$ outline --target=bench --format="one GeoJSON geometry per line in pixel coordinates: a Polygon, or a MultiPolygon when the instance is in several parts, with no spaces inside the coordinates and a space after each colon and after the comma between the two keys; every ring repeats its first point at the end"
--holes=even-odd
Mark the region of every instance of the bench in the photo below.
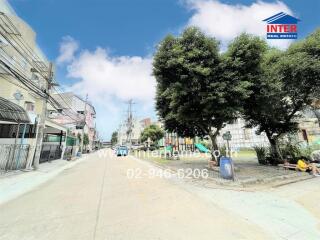
{"type": "Polygon", "coordinates": [[[280,164],[277,166],[282,167],[286,170],[293,169],[294,170],[298,170],[297,167],[297,165],[295,164],[280,164]]]}

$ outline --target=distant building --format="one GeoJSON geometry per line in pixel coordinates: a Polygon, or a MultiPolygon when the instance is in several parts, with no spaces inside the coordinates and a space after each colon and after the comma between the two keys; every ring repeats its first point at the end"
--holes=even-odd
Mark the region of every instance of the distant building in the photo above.
{"type": "MultiPolygon", "coordinates": [[[[217,139],[219,146],[226,144],[226,140],[223,140],[222,136],[225,132],[230,131],[232,138],[230,142],[230,146],[234,148],[251,148],[255,146],[268,146],[269,142],[264,132],[259,135],[256,134],[256,128],[245,128],[245,124],[244,120],[239,118],[232,124],[227,124],[220,132],[220,134],[217,139]]],[[[308,110],[303,112],[302,117],[298,120],[299,124],[299,130],[295,136],[296,141],[300,142],[304,142],[307,144],[320,144],[320,130],[318,121],[314,113],[308,110]]]]}
{"type": "MultiPolygon", "coordinates": [[[[131,142],[133,144],[140,144],[140,139],[141,133],[145,127],[151,124],[151,119],[149,118],[145,118],[147,119],[140,120],[133,118],[132,123],[131,142]]],[[[128,135],[127,133],[128,129],[127,122],[122,122],[124,123],[121,123],[117,132],[118,132],[118,144],[119,144],[123,145],[128,143],[128,135]]]]}
{"type": "Polygon", "coordinates": [[[228,124],[220,131],[220,135],[217,137],[217,141],[220,146],[225,145],[227,141],[223,140],[222,136],[225,132],[230,131],[232,138],[230,142],[229,140],[230,146],[230,147],[235,148],[251,148],[255,146],[268,146],[269,143],[267,138],[265,134],[263,132],[259,135],[256,134],[256,128],[247,128],[245,127],[245,123],[243,119],[238,118],[233,124],[228,124]]]}
{"type": "Polygon", "coordinates": [[[140,121],[141,124],[144,128],[151,125],[152,123],[152,122],[151,118],[146,118],[141,120],[140,121]]]}
{"type": "Polygon", "coordinates": [[[319,113],[309,110],[305,110],[303,113],[302,118],[299,119],[299,128],[300,130],[297,135],[297,140],[299,141],[303,141],[307,144],[319,144],[320,146],[320,133],[319,120],[316,115],[319,113]]]}
{"type": "Polygon", "coordinates": [[[88,135],[89,141],[89,145],[87,146],[87,150],[94,150],[95,142],[98,141],[98,135],[96,129],[95,123],[96,113],[95,109],[93,105],[89,103],[86,104],[85,100],[75,94],[71,92],[65,92],[67,93],[54,94],[53,96],[56,101],[63,107],[64,112],[68,113],[67,115],[59,113],[59,112],[54,110],[50,113],[49,117],[54,121],[62,125],[67,126],[74,135],[82,134],[82,130],[84,126],[84,133],[88,135]]]}
{"type": "Polygon", "coordinates": [[[101,142],[102,147],[108,148],[106,147],[111,147],[112,143],[111,145],[111,141],[105,141],[101,142]]]}

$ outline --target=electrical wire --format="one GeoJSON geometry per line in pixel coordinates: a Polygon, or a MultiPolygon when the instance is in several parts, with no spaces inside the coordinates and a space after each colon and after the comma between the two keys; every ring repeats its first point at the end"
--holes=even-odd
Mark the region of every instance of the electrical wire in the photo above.
{"type": "MultiPolygon", "coordinates": [[[[8,17],[8,16],[3,13],[0,13],[0,19],[4,25],[0,24],[0,34],[16,51],[20,55],[23,60],[28,62],[31,67],[33,67],[44,80],[48,81],[48,76],[43,74],[49,72],[49,70],[43,70],[43,68],[48,68],[41,58],[36,55],[32,50],[28,44],[24,42],[21,34],[8,17]],[[6,26],[9,31],[6,30],[4,26],[6,26]],[[42,61],[43,65],[40,64],[42,61]],[[7,36],[9,34],[10,38],[7,36]]],[[[55,88],[57,94],[66,105],[68,109],[67,111],[60,102],[53,97],[38,86],[31,80],[19,69],[15,66],[12,65],[10,66],[6,63],[0,59],[0,63],[6,67],[10,74],[12,74],[17,80],[34,93],[43,98],[46,98],[48,102],[52,105],[52,107],[59,111],[62,110],[63,115],[67,116],[76,122],[79,122],[79,116],[78,112],[71,107],[70,100],[67,96],[63,97],[55,88]],[[66,102],[69,100],[69,103],[66,102]]],[[[10,60],[2,54],[2,56],[9,64],[10,60]]],[[[21,66],[19,62],[17,64],[21,66]]]]}

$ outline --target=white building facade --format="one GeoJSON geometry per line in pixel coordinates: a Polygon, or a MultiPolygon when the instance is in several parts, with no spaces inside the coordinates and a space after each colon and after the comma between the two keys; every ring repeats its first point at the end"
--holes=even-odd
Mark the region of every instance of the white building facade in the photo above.
{"type": "Polygon", "coordinates": [[[255,128],[245,128],[245,123],[243,119],[239,118],[232,124],[228,124],[221,130],[220,134],[217,139],[219,145],[221,146],[226,144],[226,140],[223,140],[222,135],[227,132],[230,131],[232,138],[230,142],[229,140],[230,146],[230,147],[239,149],[242,148],[251,148],[255,146],[268,146],[269,143],[267,138],[265,134],[263,132],[259,135],[256,134],[257,129],[255,128]]]}

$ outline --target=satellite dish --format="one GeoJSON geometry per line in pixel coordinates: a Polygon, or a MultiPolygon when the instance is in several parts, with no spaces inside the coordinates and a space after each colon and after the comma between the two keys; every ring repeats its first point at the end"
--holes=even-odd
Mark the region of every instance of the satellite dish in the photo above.
{"type": "Polygon", "coordinates": [[[23,94],[21,92],[17,90],[13,95],[15,99],[19,101],[23,99],[23,94]]]}

